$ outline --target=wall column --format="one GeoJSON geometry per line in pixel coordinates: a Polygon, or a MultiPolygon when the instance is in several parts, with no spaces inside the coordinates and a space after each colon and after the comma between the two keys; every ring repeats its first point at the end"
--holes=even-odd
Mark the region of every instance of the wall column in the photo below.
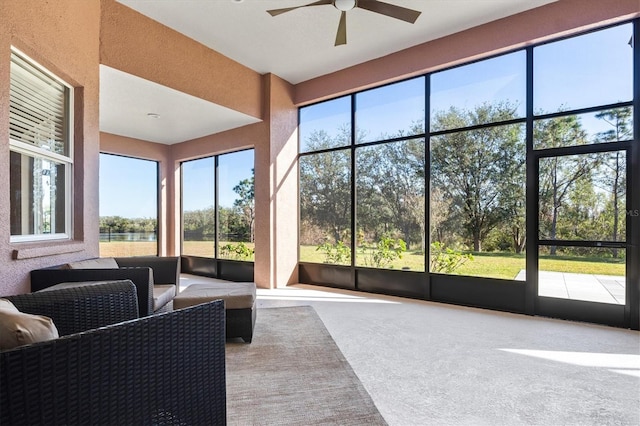
{"type": "Polygon", "coordinates": [[[264,77],[265,103],[264,120],[269,129],[265,146],[256,145],[256,249],[255,280],[258,286],[264,288],[284,287],[298,281],[297,255],[298,239],[298,201],[297,144],[297,109],[293,103],[293,85],[272,74],[268,74],[264,77]]]}

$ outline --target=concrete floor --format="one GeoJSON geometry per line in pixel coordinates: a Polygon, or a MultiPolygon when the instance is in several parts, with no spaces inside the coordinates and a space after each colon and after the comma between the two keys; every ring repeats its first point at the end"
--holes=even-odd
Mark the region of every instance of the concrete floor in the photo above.
{"type": "MultiPolygon", "coordinates": [[[[539,289],[538,294],[542,296],[605,303],[625,305],[625,276],[596,275],[543,271],[539,271],[539,289]]],[[[524,281],[526,276],[525,270],[521,270],[515,279],[524,281]]]]}
{"type": "MultiPolygon", "coordinates": [[[[640,425],[640,334],[634,331],[589,324],[520,315],[400,298],[303,285],[295,285],[282,289],[268,290],[258,289],[258,308],[306,305],[313,306],[387,422],[392,426],[439,425],[640,425]]],[[[296,360],[283,360],[283,367],[296,360]]]]}

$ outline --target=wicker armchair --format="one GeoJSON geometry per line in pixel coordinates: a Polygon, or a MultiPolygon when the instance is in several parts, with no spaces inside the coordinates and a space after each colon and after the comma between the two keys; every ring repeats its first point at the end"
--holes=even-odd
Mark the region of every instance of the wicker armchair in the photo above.
{"type": "Polygon", "coordinates": [[[225,343],[225,318],[224,305],[220,300],[171,312],[114,323],[137,315],[136,289],[129,280],[110,283],[6,297],[25,312],[50,316],[61,334],[60,338],[0,352],[0,424],[92,425],[97,424],[163,425],[226,424],[225,343]]]}

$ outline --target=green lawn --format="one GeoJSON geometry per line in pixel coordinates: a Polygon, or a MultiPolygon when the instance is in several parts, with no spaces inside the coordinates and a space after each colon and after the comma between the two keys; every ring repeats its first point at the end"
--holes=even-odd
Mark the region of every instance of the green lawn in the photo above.
{"type": "MultiPolygon", "coordinates": [[[[473,253],[474,259],[466,263],[456,270],[456,274],[494,278],[511,279],[515,278],[519,271],[525,268],[525,255],[509,253],[473,253]]],[[[582,258],[563,256],[540,256],[540,269],[546,271],[625,276],[625,264],[623,259],[597,258],[582,258]]],[[[406,252],[402,258],[394,262],[393,269],[407,267],[415,271],[424,271],[423,256],[420,252],[406,252]]],[[[323,253],[317,252],[315,246],[300,246],[300,261],[322,263],[324,259],[323,253]]]]}
{"type": "Polygon", "coordinates": [[[137,242],[117,241],[110,242],[99,242],[100,257],[125,257],[134,256],[157,255],[157,242],[141,241],[137,242]]]}
{"type": "MultiPolygon", "coordinates": [[[[467,262],[455,272],[460,275],[464,275],[494,278],[513,279],[525,266],[525,259],[523,254],[501,253],[473,253],[474,260],[467,262]]],[[[625,264],[623,259],[599,258],[582,258],[563,256],[541,256],[540,263],[540,270],[548,271],[625,276],[625,264]]],[[[156,254],[157,246],[155,242],[100,242],[100,257],[110,257],[152,255],[156,254]]],[[[406,266],[413,271],[424,271],[424,259],[422,254],[418,252],[408,252],[403,254],[403,258],[393,262],[393,269],[401,269],[406,266]]],[[[184,242],[185,252],[191,255],[209,257],[213,257],[213,247],[212,242],[184,242]]],[[[300,260],[306,262],[323,263],[324,257],[321,252],[316,251],[316,246],[300,246],[300,260]]],[[[253,249],[253,244],[246,244],[253,249]]]]}

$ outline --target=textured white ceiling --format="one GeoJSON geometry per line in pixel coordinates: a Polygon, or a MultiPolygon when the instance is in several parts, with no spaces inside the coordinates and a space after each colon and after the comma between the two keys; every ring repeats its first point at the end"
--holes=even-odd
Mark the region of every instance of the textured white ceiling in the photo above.
{"type": "Polygon", "coordinates": [[[100,69],[100,131],[165,144],[171,144],[185,141],[254,123],[260,121],[253,117],[124,72],[102,65],[100,69]],[[159,117],[150,117],[149,114],[155,114],[159,117]]]}
{"type": "MultiPolygon", "coordinates": [[[[555,1],[551,0],[384,0],[389,3],[423,12],[414,25],[358,8],[347,12],[347,45],[334,47],[340,12],[331,5],[325,5],[298,9],[273,17],[266,10],[310,4],[315,0],[117,0],[123,4],[163,24],[260,73],[273,73],[294,84],[370,60],[438,38],[555,1]]],[[[175,143],[191,139],[203,132],[213,133],[248,124],[250,117],[174,91],[132,76],[127,76],[106,67],[101,67],[101,131],[163,143],[175,143]],[[146,112],[158,112],[162,117],[151,124],[146,112]],[[185,118],[183,111],[195,113],[185,118]],[[171,123],[160,123],[166,118],[171,118],[171,123]]]]}
{"type": "Polygon", "coordinates": [[[266,10],[305,5],[315,0],[245,0],[241,2],[230,0],[118,0],[122,3],[188,36],[260,73],[274,73],[293,84],[382,56],[456,32],[549,3],[556,0],[384,0],[389,3],[423,12],[414,25],[358,8],[347,12],[347,45],[334,47],[340,12],[330,4],[297,9],[272,18],[266,10]]]}

